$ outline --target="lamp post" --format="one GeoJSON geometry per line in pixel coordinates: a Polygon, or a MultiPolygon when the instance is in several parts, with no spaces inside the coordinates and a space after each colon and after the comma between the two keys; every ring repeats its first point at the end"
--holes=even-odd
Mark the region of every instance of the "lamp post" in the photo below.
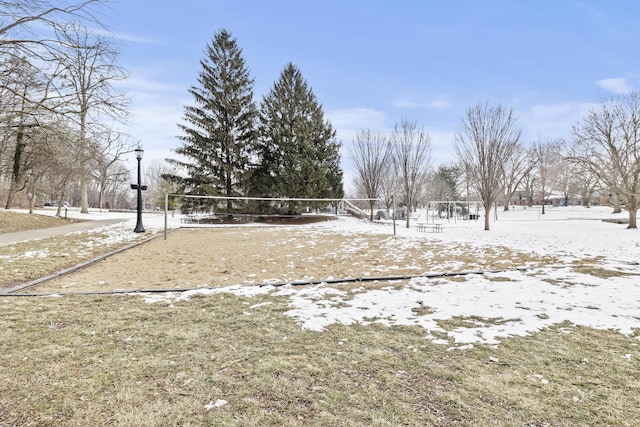
{"type": "Polygon", "coordinates": [[[141,185],[141,162],[143,155],[144,150],[139,147],[134,150],[138,164],[137,165],[137,184],[131,184],[131,188],[137,190],[137,220],[136,225],[134,231],[136,233],[144,233],[145,231],[142,222],[142,191],[147,189],[147,185],[141,185]]]}

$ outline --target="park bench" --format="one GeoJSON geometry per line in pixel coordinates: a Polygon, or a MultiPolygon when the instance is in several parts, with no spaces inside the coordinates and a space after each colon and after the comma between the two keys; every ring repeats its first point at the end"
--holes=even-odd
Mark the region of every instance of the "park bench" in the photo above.
{"type": "Polygon", "coordinates": [[[417,223],[416,226],[417,231],[423,232],[430,231],[436,233],[440,233],[443,231],[442,224],[438,223],[417,223]]]}
{"type": "Polygon", "coordinates": [[[191,224],[195,223],[199,223],[201,222],[201,218],[197,215],[193,214],[186,214],[181,220],[182,223],[191,224]]]}

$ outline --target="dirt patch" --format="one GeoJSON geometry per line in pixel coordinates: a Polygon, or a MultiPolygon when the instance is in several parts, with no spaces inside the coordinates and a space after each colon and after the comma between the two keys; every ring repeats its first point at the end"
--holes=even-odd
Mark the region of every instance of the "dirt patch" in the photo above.
{"type": "Polygon", "coordinates": [[[510,251],[504,248],[477,248],[453,246],[423,238],[403,238],[385,234],[341,233],[322,227],[241,226],[221,228],[183,228],[169,234],[168,239],[157,238],[144,244],[107,258],[81,270],[30,288],[25,292],[66,292],[184,288],[237,285],[254,285],[340,279],[419,275],[428,273],[503,268],[505,258],[509,260],[509,267],[521,265],[544,265],[558,262],[552,257],[543,258],[510,251]]]}
{"type": "MultiPolygon", "coordinates": [[[[364,274],[381,261],[379,251],[366,255],[362,252],[351,258],[347,257],[347,252],[369,249],[371,245],[363,236],[348,236],[326,233],[321,238],[313,233],[305,232],[294,227],[231,227],[227,228],[187,228],[178,230],[170,234],[167,240],[157,238],[143,245],[110,257],[82,270],[45,283],[30,291],[68,291],[87,290],[179,288],[294,281],[305,279],[326,279],[332,277],[355,277],[364,274]]],[[[370,236],[374,242],[380,243],[385,237],[370,236]]]]}

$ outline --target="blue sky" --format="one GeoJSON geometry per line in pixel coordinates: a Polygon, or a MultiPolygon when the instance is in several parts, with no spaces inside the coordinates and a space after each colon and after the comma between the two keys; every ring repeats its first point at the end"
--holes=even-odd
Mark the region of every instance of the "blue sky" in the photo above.
{"type": "Polygon", "coordinates": [[[468,106],[487,101],[515,109],[519,117],[524,144],[542,138],[569,138],[571,127],[587,110],[607,96],[632,91],[640,85],[639,25],[640,1],[516,0],[387,1],[369,0],[256,0],[216,1],[112,0],[107,22],[120,43],[120,64],[132,74],[126,86],[133,104],[128,133],[144,147],[146,160],[175,157],[170,150],[179,146],[177,122],[181,119],[184,106],[192,103],[187,89],[196,82],[204,49],[216,32],[225,27],[237,40],[255,82],[254,93],[258,104],[289,61],[298,66],[319,100],[343,144],[343,166],[347,172],[346,185],[350,184],[348,147],[358,131],[367,128],[386,133],[404,117],[417,121],[432,136],[432,163],[436,165],[454,160],[452,137],[468,106]]]}

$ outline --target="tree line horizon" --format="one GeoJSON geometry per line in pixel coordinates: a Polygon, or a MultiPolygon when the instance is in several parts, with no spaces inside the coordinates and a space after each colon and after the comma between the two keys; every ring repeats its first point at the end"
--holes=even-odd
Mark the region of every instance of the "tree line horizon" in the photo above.
{"type": "MultiPolygon", "coordinates": [[[[640,93],[632,92],[603,100],[600,106],[592,108],[582,119],[573,125],[570,142],[560,138],[552,139],[541,136],[526,146],[522,141],[522,130],[512,109],[486,101],[468,107],[454,135],[453,142],[455,157],[453,162],[441,164],[435,171],[428,167],[419,169],[418,154],[429,149],[421,146],[423,140],[430,144],[430,136],[414,123],[403,118],[388,135],[368,129],[359,131],[350,152],[356,172],[355,182],[357,195],[372,199],[381,199],[388,210],[394,195],[400,194],[409,208],[416,209],[419,203],[425,207],[430,200],[477,200],[484,206],[484,230],[490,230],[491,210],[502,204],[507,211],[516,193],[525,197],[524,202],[531,207],[535,199],[542,201],[542,214],[545,214],[545,201],[553,193],[561,195],[565,206],[577,195],[588,207],[596,194],[604,195],[616,214],[624,208],[628,211],[628,229],[638,228],[636,219],[640,194],[640,93]],[[413,152],[398,150],[403,138],[413,140],[413,152]],[[407,164],[411,171],[422,172],[411,176],[403,171],[407,164]],[[406,181],[413,182],[412,187],[407,186],[406,181]]],[[[369,208],[372,221],[375,202],[371,200],[369,208]]],[[[409,227],[408,215],[405,226],[409,227]]]]}
{"type": "MultiPolygon", "coordinates": [[[[0,88],[0,147],[1,195],[7,208],[23,203],[32,210],[35,203],[53,199],[61,201],[71,196],[84,213],[90,207],[123,207],[131,203],[130,173],[123,163],[123,156],[141,144],[117,128],[129,115],[129,100],[114,84],[128,78],[128,73],[116,64],[118,53],[107,36],[91,28],[102,27],[97,17],[105,0],[66,2],[62,8],[55,0],[8,0],[0,11],[0,47],[2,84],[0,88]]],[[[489,230],[489,212],[500,203],[507,205],[517,191],[531,199],[536,193],[543,201],[553,191],[568,199],[577,194],[588,203],[595,193],[605,194],[615,210],[626,209],[629,213],[628,228],[635,228],[640,194],[640,94],[633,92],[602,100],[573,125],[569,140],[540,137],[525,148],[522,140],[522,130],[512,109],[485,101],[468,107],[453,137],[454,159],[433,169],[431,165],[431,136],[416,121],[402,117],[388,136],[371,129],[360,129],[348,152],[356,172],[354,184],[359,195],[388,202],[391,194],[410,211],[430,201],[462,197],[479,199],[485,208],[485,229],[489,230]]],[[[236,41],[225,28],[217,32],[205,49],[196,84],[187,89],[194,102],[184,107],[183,123],[177,123],[180,145],[173,150],[179,157],[147,168],[150,204],[159,203],[161,193],[180,193],[209,195],[320,198],[344,197],[344,172],[340,161],[342,144],[301,70],[290,61],[258,104],[253,98],[253,82],[236,41]]],[[[301,206],[278,206],[279,211],[298,212],[301,206]]],[[[272,205],[256,203],[251,209],[274,210],[272,205]]],[[[235,209],[229,201],[227,211],[235,209]]]]}

